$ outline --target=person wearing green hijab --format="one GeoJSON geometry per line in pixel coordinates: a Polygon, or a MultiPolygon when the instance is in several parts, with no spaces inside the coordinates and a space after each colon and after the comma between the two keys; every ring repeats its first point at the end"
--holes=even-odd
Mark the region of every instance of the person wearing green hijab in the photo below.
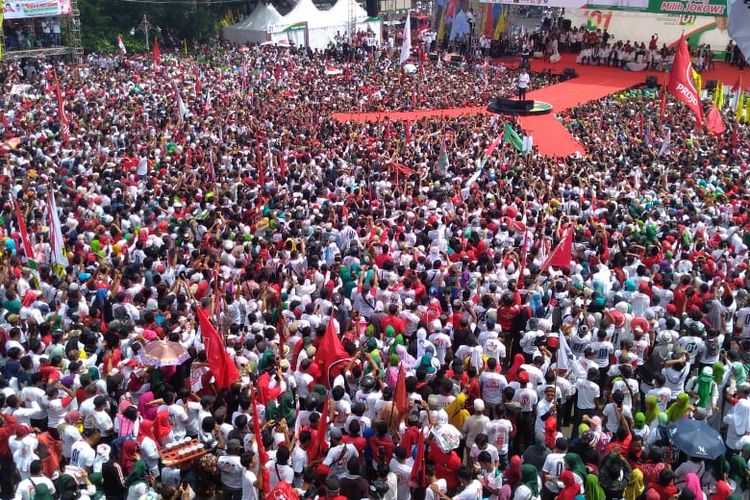
{"type": "Polygon", "coordinates": [[[128,498],[139,498],[148,493],[149,489],[148,481],[147,477],[148,467],[145,461],[139,459],[134,465],[132,471],[125,481],[125,485],[128,490],[128,498]]]}
{"type": "Polygon", "coordinates": [[[585,488],[584,486],[585,496],[586,500],[606,500],[606,495],[603,489],[599,483],[598,475],[593,474],[587,474],[585,481],[585,488]]]}
{"type": "Polygon", "coordinates": [[[88,475],[89,482],[95,488],[95,492],[89,495],[91,500],[102,500],[106,498],[103,489],[103,477],[101,473],[93,473],[88,475]]]}
{"type": "MultiPolygon", "coordinates": [[[[402,334],[397,334],[399,335],[396,335],[393,342],[388,349],[389,355],[397,355],[397,345],[401,345],[406,347],[406,343],[402,334]]],[[[392,328],[390,325],[388,328],[392,328]]]]}
{"type": "Polygon", "coordinates": [[[644,412],[637,412],[634,416],[634,428],[633,432],[637,435],[641,436],[645,439],[649,434],[650,430],[646,425],[646,418],[644,412]]]}
{"type": "Polygon", "coordinates": [[[272,364],[275,357],[273,350],[270,347],[263,352],[258,362],[258,369],[261,373],[265,369],[272,364]]]}
{"type": "Polygon", "coordinates": [[[587,475],[588,475],[586,467],[581,458],[577,453],[567,453],[564,457],[565,466],[580,478],[581,482],[585,482],[587,475]]]}
{"type": "Polygon", "coordinates": [[[718,388],[713,379],[713,369],[710,367],[704,367],[698,376],[687,385],[692,389],[689,392],[695,397],[697,396],[696,406],[705,409],[710,414],[717,403],[718,399],[718,388]]]}
{"type": "Polygon", "coordinates": [[[523,464],[521,467],[521,481],[514,495],[514,499],[534,500],[539,498],[540,485],[539,472],[536,467],[530,464],[523,464]]]}
{"type": "Polygon", "coordinates": [[[266,406],[266,419],[280,421],[284,418],[290,427],[293,427],[296,419],[297,414],[294,395],[291,391],[287,390],[276,399],[269,402],[266,406]]]}
{"type": "Polygon", "coordinates": [[[420,360],[418,367],[426,370],[428,374],[434,374],[436,370],[432,364],[432,355],[428,353],[425,353],[420,360]]]}
{"type": "Polygon", "coordinates": [[[658,404],[659,403],[658,398],[654,395],[646,395],[645,400],[645,414],[644,412],[646,423],[647,425],[651,425],[658,417],[661,412],[661,410],[658,404]]]}
{"type": "Polygon", "coordinates": [[[668,407],[666,411],[666,416],[670,422],[675,422],[685,416],[692,408],[690,404],[690,398],[688,394],[683,392],[678,395],[677,400],[668,407]]]}

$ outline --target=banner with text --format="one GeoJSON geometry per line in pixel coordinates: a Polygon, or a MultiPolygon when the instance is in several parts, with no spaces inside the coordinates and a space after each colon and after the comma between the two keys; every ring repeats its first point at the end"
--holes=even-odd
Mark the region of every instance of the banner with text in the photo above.
{"type": "Polygon", "coordinates": [[[40,17],[51,17],[63,15],[69,15],[71,12],[71,7],[70,0],[6,0],[3,11],[5,20],[20,19],[40,17]]]}
{"type": "Polygon", "coordinates": [[[550,7],[571,8],[605,9],[610,10],[644,12],[662,14],[703,16],[726,17],[727,13],[727,0],[594,0],[589,2],[578,0],[479,0],[483,3],[494,3],[550,7]]]}

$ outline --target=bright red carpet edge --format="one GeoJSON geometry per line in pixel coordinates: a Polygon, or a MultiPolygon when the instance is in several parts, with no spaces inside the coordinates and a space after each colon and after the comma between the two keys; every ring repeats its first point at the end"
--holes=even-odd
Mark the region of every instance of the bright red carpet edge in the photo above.
{"type": "MultiPolygon", "coordinates": [[[[554,64],[533,60],[531,68],[535,71],[550,70],[557,75],[568,67],[574,68],[580,77],[530,92],[526,98],[543,101],[553,104],[553,113],[539,116],[518,117],[520,125],[532,138],[540,153],[546,156],[561,157],[578,152],[585,154],[585,148],[573,138],[557,119],[555,114],[590,101],[597,100],[645,81],[646,77],[651,75],[656,76],[660,85],[665,81],[666,73],[653,71],[631,72],[607,67],[580,65],[575,63],[575,54],[564,54],[561,60],[554,64]]],[[[377,121],[387,118],[391,120],[415,120],[425,117],[453,117],[486,113],[486,106],[448,109],[410,111],[402,112],[342,113],[333,114],[333,118],[340,121],[377,121]]],[[[703,73],[703,81],[717,80],[729,85],[734,85],[739,77],[741,71],[722,62],[716,62],[715,67],[703,73]]],[[[508,66],[514,66],[518,61],[502,61],[508,66]]]]}

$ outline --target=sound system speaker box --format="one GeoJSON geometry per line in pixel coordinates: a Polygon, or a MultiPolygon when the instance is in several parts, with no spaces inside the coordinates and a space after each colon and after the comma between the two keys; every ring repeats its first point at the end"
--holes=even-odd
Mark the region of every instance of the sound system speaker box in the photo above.
{"type": "Polygon", "coordinates": [[[503,114],[528,114],[533,109],[535,102],[534,100],[524,100],[510,99],[498,97],[493,100],[489,107],[490,111],[503,114]]]}
{"type": "Polygon", "coordinates": [[[462,56],[460,55],[452,55],[451,58],[451,62],[455,63],[457,62],[461,62],[462,60],[462,56]]]}
{"type": "Polygon", "coordinates": [[[568,31],[570,31],[572,26],[572,20],[570,19],[564,19],[563,18],[562,23],[563,30],[568,31]]]}
{"type": "Polygon", "coordinates": [[[570,79],[578,77],[578,75],[574,68],[573,68],[568,67],[563,70],[563,77],[570,79]]]}
{"type": "Polygon", "coordinates": [[[368,17],[377,17],[379,13],[379,0],[366,0],[366,10],[368,17]]]}
{"type": "Polygon", "coordinates": [[[428,54],[428,56],[430,61],[437,61],[439,57],[439,54],[436,52],[432,52],[428,54]]]}
{"type": "Polygon", "coordinates": [[[705,87],[704,85],[705,90],[712,91],[716,89],[717,85],[717,80],[707,80],[705,83],[705,87]]]}
{"type": "Polygon", "coordinates": [[[645,81],[645,85],[650,88],[656,88],[658,85],[658,81],[656,76],[650,75],[651,76],[647,76],[645,81]]]}

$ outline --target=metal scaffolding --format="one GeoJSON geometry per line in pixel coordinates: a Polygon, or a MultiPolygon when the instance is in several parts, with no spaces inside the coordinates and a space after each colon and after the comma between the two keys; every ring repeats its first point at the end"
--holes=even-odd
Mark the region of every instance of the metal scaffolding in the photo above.
{"type": "Polygon", "coordinates": [[[15,59],[70,55],[77,59],[81,59],[84,53],[81,38],[81,33],[80,12],[78,6],[78,0],[71,0],[71,14],[67,16],[61,16],[63,28],[62,39],[62,45],[58,46],[23,49],[8,49],[5,39],[4,29],[2,35],[2,42],[3,46],[2,59],[15,59]]]}

